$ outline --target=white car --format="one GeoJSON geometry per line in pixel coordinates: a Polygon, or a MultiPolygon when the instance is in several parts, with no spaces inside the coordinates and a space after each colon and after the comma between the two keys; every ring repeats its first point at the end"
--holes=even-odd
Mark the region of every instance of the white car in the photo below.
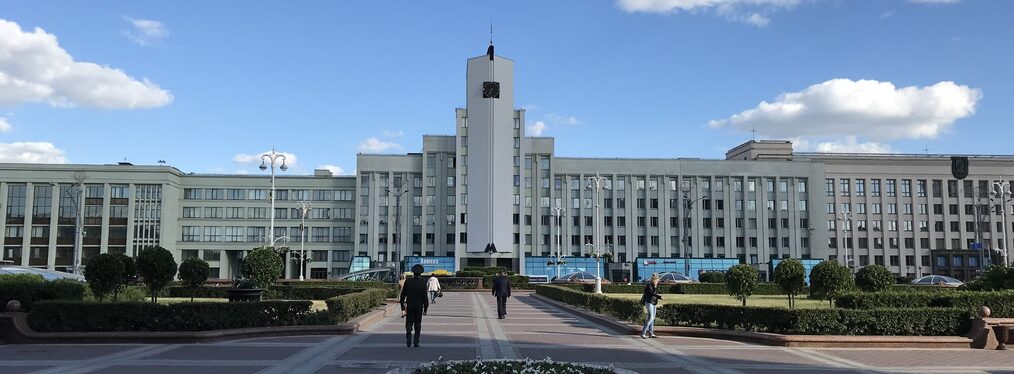
{"type": "Polygon", "coordinates": [[[928,276],[921,277],[912,281],[911,284],[915,285],[928,286],[959,287],[963,284],[963,282],[954,278],[940,275],[930,275],[928,276]]]}

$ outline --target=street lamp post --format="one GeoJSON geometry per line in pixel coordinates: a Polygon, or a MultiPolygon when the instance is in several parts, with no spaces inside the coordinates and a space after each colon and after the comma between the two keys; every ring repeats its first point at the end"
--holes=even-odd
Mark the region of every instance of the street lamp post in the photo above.
{"type": "Polygon", "coordinates": [[[301,221],[300,228],[300,247],[299,264],[300,270],[299,280],[304,281],[304,270],[306,263],[305,240],[306,235],[305,232],[305,219],[310,210],[310,202],[305,200],[297,201],[300,206],[300,217],[301,221]]]}
{"type": "Polygon", "coordinates": [[[846,263],[852,273],[856,274],[856,265],[854,255],[854,249],[852,256],[849,255],[848,246],[847,232],[850,227],[853,220],[853,216],[851,212],[843,211],[840,214],[842,237],[842,248],[845,252],[845,257],[846,263]]]}
{"type": "Polygon", "coordinates": [[[400,230],[400,211],[401,205],[400,200],[402,195],[410,191],[408,188],[402,189],[400,185],[395,186],[395,188],[400,189],[396,191],[389,188],[384,188],[388,195],[394,195],[396,204],[395,211],[395,232],[393,240],[396,245],[397,253],[394,257],[398,257],[396,261],[401,261],[400,255],[401,253],[400,249],[401,245],[400,230]]]}
{"type": "Polygon", "coordinates": [[[690,231],[691,214],[694,204],[708,196],[701,196],[696,199],[691,200],[693,188],[689,180],[685,180],[681,182],[680,189],[683,200],[684,215],[683,216],[684,223],[682,226],[683,237],[681,241],[683,245],[683,254],[685,266],[685,276],[690,277],[690,260],[692,253],[690,231]]]}
{"type": "Polygon", "coordinates": [[[1003,247],[1003,251],[1000,252],[1002,259],[1001,263],[1007,266],[1010,256],[1010,252],[1007,234],[1006,205],[1011,199],[1011,187],[1009,181],[998,180],[994,181],[992,187],[994,188],[990,191],[990,195],[999,199],[999,213],[1001,217],[1003,228],[1002,233],[1003,247]]]}
{"type": "MultiPolygon", "coordinates": [[[[70,272],[76,274],[80,274],[82,258],[83,226],[83,211],[82,207],[83,201],[82,197],[83,193],[83,182],[87,177],[86,173],[82,171],[78,171],[73,174],[75,191],[68,190],[64,191],[74,207],[75,227],[75,238],[72,262],[70,272]]],[[[60,187],[56,184],[50,183],[51,186],[60,187]]]]}
{"type": "Polygon", "coordinates": [[[600,235],[599,226],[601,221],[600,212],[600,208],[601,190],[607,179],[597,174],[593,177],[588,177],[589,185],[593,187],[594,208],[593,217],[593,235],[592,242],[587,244],[591,245],[595,248],[596,264],[596,279],[594,293],[601,294],[601,256],[599,252],[600,246],[596,244],[601,240],[600,235]]]}
{"type": "MultiPolygon", "coordinates": [[[[552,245],[555,247],[556,261],[555,260],[556,269],[556,279],[559,279],[560,275],[560,271],[561,251],[562,243],[558,243],[560,236],[554,236],[552,245]]],[[[565,208],[559,206],[551,208],[553,212],[554,220],[554,225],[557,234],[561,234],[561,224],[560,220],[565,214],[565,208]]]]}
{"type": "Polygon", "coordinates": [[[270,162],[271,177],[270,202],[270,230],[267,238],[269,245],[273,248],[276,241],[274,234],[275,208],[275,164],[277,160],[281,159],[281,164],[279,168],[282,171],[286,171],[288,168],[286,164],[286,156],[272,149],[270,152],[262,155],[262,163],[258,168],[263,171],[268,169],[268,162],[270,162]]]}

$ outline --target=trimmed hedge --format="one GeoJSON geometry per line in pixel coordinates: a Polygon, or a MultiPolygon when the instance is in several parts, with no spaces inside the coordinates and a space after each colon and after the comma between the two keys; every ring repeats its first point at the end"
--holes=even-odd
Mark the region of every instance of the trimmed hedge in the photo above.
{"type": "Polygon", "coordinates": [[[21,304],[21,311],[30,311],[36,302],[47,300],[71,300],[80,301],[84,299],[86,284],[72,280],[65,280],[45,281],[41,276],[23,275],[0,277],[0,312],[4,309],[10,300],[18,300],[21,304]]]}
{"type": "Polygon", "coordinates": [[[330,298],[325,301],[329,312],[336,317],[336,321],[344,322],[350,319],[368,312],[382,305],[387,297],[387,291],[382,289],[367,289],[360,292],[356,292],[330,298]]]}
{"type": "Polygon", "coordinates": [[[639,322],[643,321],[644,315],[644,305],[636,300],[614,298],[602,295],[588,293],[566,287],[547,285],[539,285],[535,288],[537,294],[562,302],[587,309],[595,312],[609,315],[618,319],[635,322],[639,322]]]}
{"type": "Polygon", "coordinates": [[[971,313],[961,308],[923,308],[858,310],[840,309],[792,309],[768,307],[752,307],[692,304],[666,304],[659,308],[658,318],[669,325],[728,329],[788,334],[821,335],[872,335],[933,336],[961,336],[970,329],[971,313]]]}
{"type": "MultiPolygon", "coordinates": [[[[662,294],[710,294],[729,295],[724,283],[698,283],[666,284],[660,283],[658,287],[658,292],[662,294]]],[[[603,293],[634,293],[639,294],[643,292],[644,286],[642,282],[629,285],[623,284],[603,284],[602,289],[603,293]]],[[[752,295],[784,295],[784,292],[775,283],[760,283],[754,291],[752,295]]],[[[594,288],[594,284],[582,284],[578,285],[566,285],[570,287],[578,287],[588,292],[592,292],[594,288]]],[[[809,292],[805,287],[803,293],[809,292]]]]}
{"type": "Polygon", "coordinates": [[[485,272],[479,271],[459,271],[455,273],[455,277],[480,277],[478,278],[484,277],[491,274],[486,274],[485,272]]]}
{"type": "Polygon", "coordinates": [[[232,303],[210,302],[182,303],[164,305],[145,302],[102,303],[67,301],[43,301],[37,303],[28,316],[28,323],[34,330],[42,332],[110,332],[141,331],[198,331],[254,327],[318,324],[333,324],[335,319],[311,311],[312,302],[308,301],[273,301],[232,303]]]}
{"type": "Polygon", "coordinates": [[[849,309],[902,308],[959,308],[970,313],[977,311],[978,307],[984,305],[990,307],[993,317],[1009,318],[1014,317],[1014,291],[979,292],[971,291],[948,293],[891,292],[855,293],[849,294],[836,298],[835,302],[840,308],[849,309]]]}
{"type": "MultiPolygon", "coordinates": [[[[532,289],[527,276],[517,275],[508,276],[511,287],[511,289],[532,289]]],[[[482,282],[483,288],[490,289],[492,288],[493,275],[487,275],[483,277],[482,282]]]]}

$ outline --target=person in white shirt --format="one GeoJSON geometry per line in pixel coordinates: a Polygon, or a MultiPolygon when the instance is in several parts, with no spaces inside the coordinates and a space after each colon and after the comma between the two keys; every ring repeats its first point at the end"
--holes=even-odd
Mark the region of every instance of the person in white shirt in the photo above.
{"type": "Polygon", "coordinates": [[[430,296],[430,303],[435,304],[437,296],[441,289],[439,282],[436,276],[430,276],[427,282],[427,290],[430,296]]]}

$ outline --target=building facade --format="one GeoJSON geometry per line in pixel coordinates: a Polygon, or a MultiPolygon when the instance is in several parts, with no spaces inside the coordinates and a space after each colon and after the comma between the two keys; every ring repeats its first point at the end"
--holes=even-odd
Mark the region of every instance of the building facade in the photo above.
{"type": "MultiPolygon", "coordinates": [[[[788,141],[749,141],[729,151],[724,159],[708,160],[689,158],[652,159],[556,157],[553,138],[525,136],[525,110],[513,108],[513,61],[494,55],[492,45],[486,54],[467,60],[465,108],[455,109],[455,135],[424,135],[421,152],[398,155],[358,154],[355,176],[335,176],[319,169],[314,176],[278,175],[275,211],[270,211],[268,175],[205,175],[182,172],[169,166],[0,164],[0,217],[4,223],[3,259],[24,265],[62,269],[72,264],[77,211],[82,211],[82,261],[104,252],[134,253],[145,245],[162,245],[181,259],[198,256],[209,262],[218,278],[233,278],[245,252],[266,242],[270,216],[275,213],[275,237],[287,237],[286,246],[298,250],[301,235],[311,258],[305,270],[310,278],[333,277],[370,264],[433,263],[445,267],[501,265],[524,273],[549,274],[546,258],[583,256],[597,251],[631,267],[603,269],[603,274],[634,274],[634,269],[691,267],[690,272],[708,270],[708,264],[748,263],[766,275],[780,259],[831,259],[852,265],[881,264],[899,276],[943,274],[966,280],[987,262],[1009,261],[1004,230],[1014,231],[1014,204],[989,195],[993,182],[1014,176],[1014,156],[969,156],[969,178],[954,179],[949,155],[888,155],[797,153],[788,141]],[[310,209],[301,234],[300,201],[309,201],[310,209]]],[[[299,277],[296,262],[287,261],[287,277],[299,277]]]]}

